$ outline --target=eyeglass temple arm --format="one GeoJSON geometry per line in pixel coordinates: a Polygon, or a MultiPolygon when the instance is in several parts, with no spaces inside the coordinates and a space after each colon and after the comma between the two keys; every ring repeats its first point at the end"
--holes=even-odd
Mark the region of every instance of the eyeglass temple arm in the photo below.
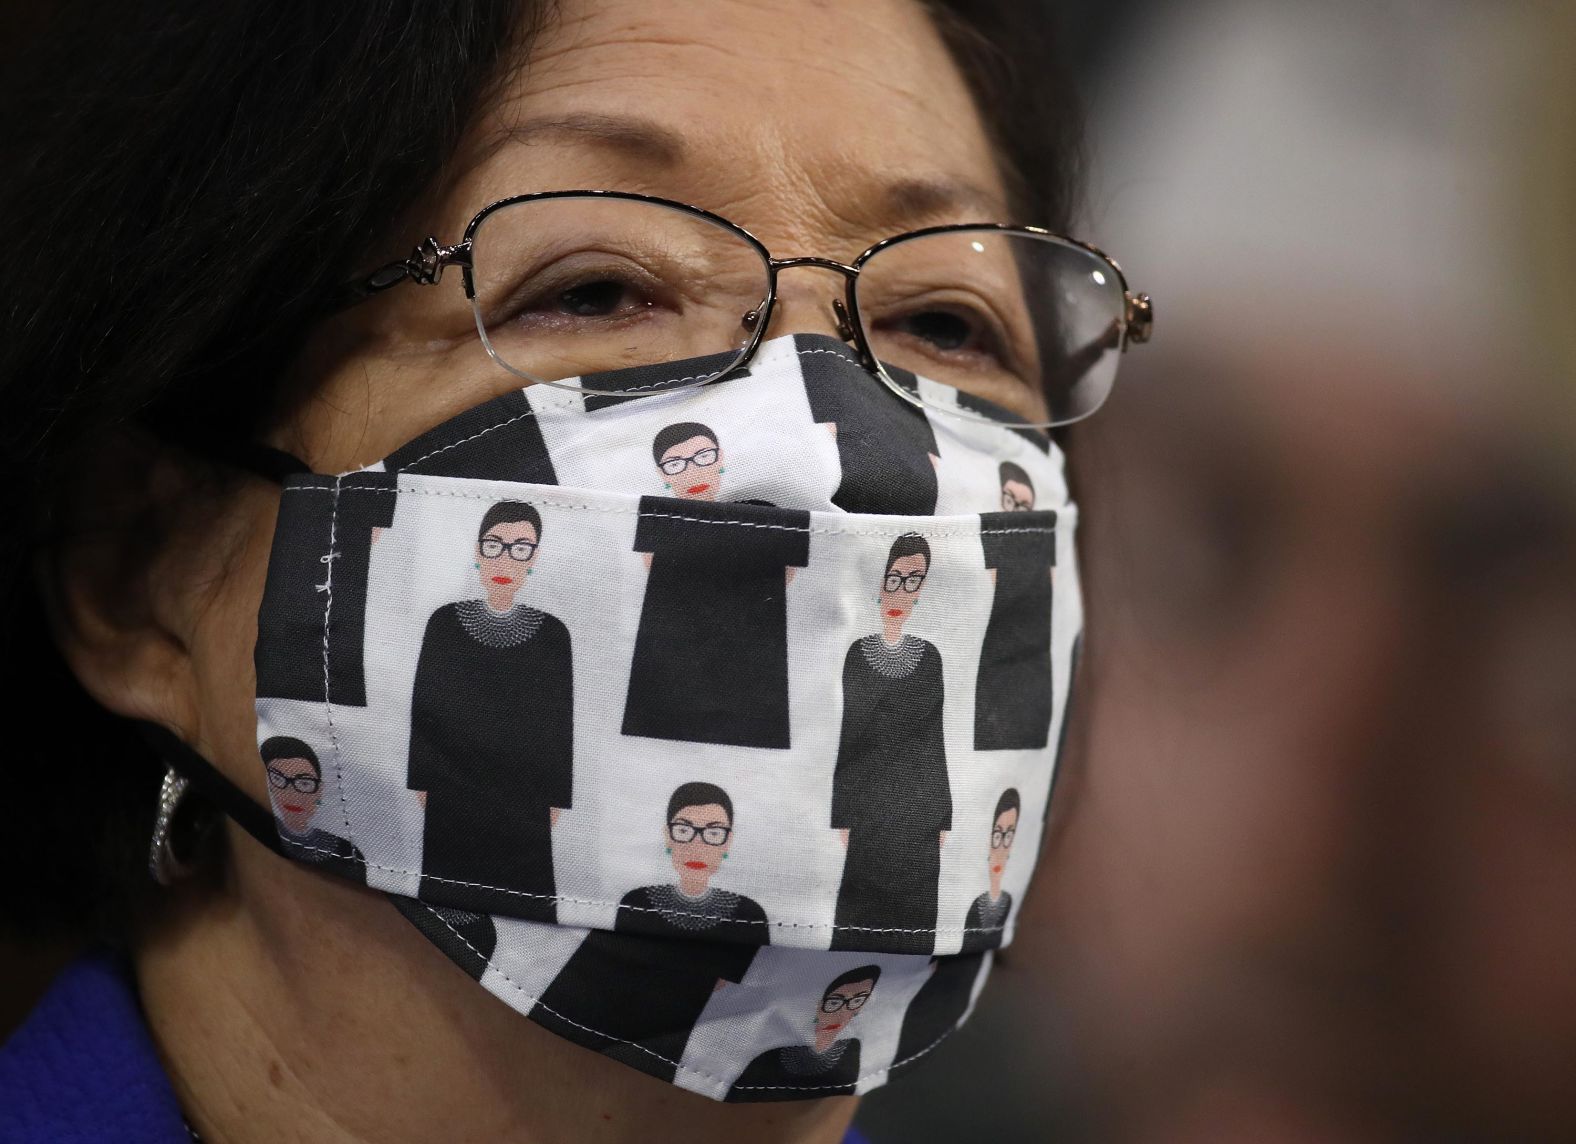
{"type": "Polygon", "coordinates": [[[471,246],[468,239],[450,247],[439,243],[435,237],[427,236],[406,258],[384,265],[365,277],[343,286],[333,308],[340,311],[408,280],[424,285],[433,285],[440,281],[444,270],[451,265],[468,269],[471,265],[471,246]]]}

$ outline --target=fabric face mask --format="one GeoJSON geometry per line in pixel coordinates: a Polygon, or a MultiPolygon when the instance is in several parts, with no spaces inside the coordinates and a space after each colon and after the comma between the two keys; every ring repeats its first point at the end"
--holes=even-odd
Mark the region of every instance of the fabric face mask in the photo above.
{"type": "MultiPolygon", "coordinates": [[[[782,1100],[867,1091],[920,1060],[966,1018],[995,948],[1007,942],[1040,843],[1082,614],[1063,459],[1046,435],[923,409],[895,395],[834,338],[802,335],[765,342],[744,376],[671,394],[649,392],[705,360],[600,375],[596,395],[537,385],[492,400],[427,433],[368,470],[287,480],[259,619],[257,733],[282,854],[379,889],[446,955],[504,1003],[570,1040],[715,1100],[782,1100]]],[[[897,374],[933,406],[968,399],[925,379],[897,374]]]]}

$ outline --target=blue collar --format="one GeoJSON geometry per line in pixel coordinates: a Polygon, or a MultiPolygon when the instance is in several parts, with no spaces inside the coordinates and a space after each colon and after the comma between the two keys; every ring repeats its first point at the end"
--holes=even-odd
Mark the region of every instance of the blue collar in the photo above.
{"type": "MultiPolygon", "coordinates": [[[[102,1144],[110,1139],[123,1144],[187,1144],[189,1139],[174,1092],[159,1060],[133,988],[129,968],[123,958],[99,952],[74,961],[56,979],[24,1023],[0,1049],[0,1140],[8,1144],[102,1144]]],[[[844,1144],[863,1144],[863,1137],[851,1128],[844,1144]]]]}
{"type": "Polygon", "coordinates": [[[98,1144],[109,1139],[134,1144],[184,1144],[189,1140],[174,1093],[161,1065],[138,1004],[126,962],[112,954],[100,953],[81,957],[60,974],[21,1027],[0,1049],[0,1139],[12,1144],[98,1144]]]}

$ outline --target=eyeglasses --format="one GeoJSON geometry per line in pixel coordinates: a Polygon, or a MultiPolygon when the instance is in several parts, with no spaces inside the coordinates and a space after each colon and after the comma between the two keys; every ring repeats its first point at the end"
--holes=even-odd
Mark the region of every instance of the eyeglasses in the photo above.
{"type": "Polygon", "coordinates": [[[859,1011],[872,994],[868,991],[850,995],[835,993],[829,993],[822,998],[820,1008],[823,1013],[831,1014],[845,1008],[851,1011],[859,1011]]]}
{"type": "Polygon", "coordinates": [[[699,467],[709,467],[717,462],[719,451],[715,446],[700,450],[691,456],[677,456],[665,458],[658,464],[662,472],[670,476],[676,476],[692,465],[699,467]]]}
{"type": "Polygon", "coordinates": [[[1010,827],[1005,830],[998,828],[993,828],[991,836],[991,848],[995,849],[1012,846],[1015,836],[1015,827],[1010,827]]]}
{"type": "Polygon", "coordinates": [[[300,794],[314,794],[320,789],[321,781],[319,777],[305,773],[291,776],[270,766],[266,768],[270,785],[275,789],[282,791],[290,787],[300,794]]]}
{"type": "Polygon", "coordinates": [[[910,594],[917,593],[920,589],[926,577],[926,573],[913,573],[906,576],[893,572],[886,575],[884,582],[885,591],[889,593],[894,593],[900,590],[910,594]]]}
{"type": "Polygon", "coordinates": [[[577,190],[518,195],[487,205],[470,220],[459,243],[448,246],[429,236],[405,259],[387,265],[345,289],[351,303],[406,281],[435,285],[448,266],[458,266],[483,347],[500,367],[526,380],[589,393],[632,393],[596,376],[615,370],[700,358],[703,364],[641,388],[648,394],[708,384],[736,373],[750,362],[770,324],[780,271],[807,266],[842,274],[845,293],[830,304],[834,327],[853,347],[861,364],[904,400],[967,419],[1025,427],[1062,426],[1089,416],[1108,398],[1123,351],[1150,338],[1154,311],[1147,295],[1131,293],[1118,265],[1094,247],[1037,227],[982,222],[930,227],[886,238],[847,263],[820,257],[775,258],[753,234],[719,215],[687,204],[628,192],[577,190]],[[951,390],[900,382],[893,371],[922,375],[951,390]]]}
{"type": "Polygon", "coordinates": [[[1007,512],[1032,510],[1034,506],[1033,499],[1020,500],[1010,492],[1003,489],[1001,497],[1001,508],[1007,512]]]}
{"type": "Polygon", "coordinates": [[[479,541],[479,549],[483,558],[496,559],[507,551],[512,560],[525,563],[533,558],[538,546],[536,542],[521,540],[509,542],[492,535],[486,535],[479,541]]]}
{"type": "Polygon", "coordinates": [[[670,839],[676,843],[685,844],[694,840],[698,835],[706,845],[721,846],[726,844],[731,833],[731,827],[717,824],[711,824],[704,827],[700,827],[686,820],[679,819],[669,823],[668,832],[670,839]]]}

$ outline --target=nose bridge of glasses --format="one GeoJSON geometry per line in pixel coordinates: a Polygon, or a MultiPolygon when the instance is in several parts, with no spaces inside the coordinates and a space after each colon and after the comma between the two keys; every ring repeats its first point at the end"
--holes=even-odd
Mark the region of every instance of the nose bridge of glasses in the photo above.
{"type": "MultiPolygon", "coordinates": [[[[842,276],[846,282],[845,295],[851,296],[853,283],[858,277],[858,268],[832,259],[812,255],[768,260],[773,273],[774,293],[779,299],[774,307],[773,325],[789,326],[794,332],[809,332],[821,327],[819,323],[806,324],[799,315],[792,312],[798,308],[796,304],[786,302],[780,290],[776,288],[777,275],[781,270],[804,268],[829,270],[842,276]]],[[[848,306],[843,298],[833,298],[831,305],[832,321],[829,328],[837,337],[858,347],[859,340],[848,306]]]]}

